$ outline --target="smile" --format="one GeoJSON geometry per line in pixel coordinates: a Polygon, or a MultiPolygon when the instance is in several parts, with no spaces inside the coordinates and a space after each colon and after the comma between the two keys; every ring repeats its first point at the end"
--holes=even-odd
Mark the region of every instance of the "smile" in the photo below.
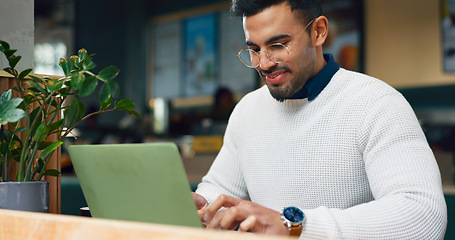
{"type": "Polygon", "coordinates": [[[287,72],[288,71],[279,71],[281,72],[276,72],[269,74],[263,74],[265,78],[265,80],[269,83],[273,85],[278,85],[283,79],[287,72]]]}

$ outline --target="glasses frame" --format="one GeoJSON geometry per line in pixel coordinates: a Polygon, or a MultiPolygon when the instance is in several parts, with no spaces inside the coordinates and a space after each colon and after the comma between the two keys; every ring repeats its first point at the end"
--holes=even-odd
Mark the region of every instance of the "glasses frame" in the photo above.
{"type": "Polygon", "coordinates": [[[260,64],[261,53],[264,52],[269,60],[270,60],[276,63],[282,63],[287,61],[290,53],[289,50],[290,45],[286,46],[284,44],[280,43],[274,43],[267,46],[266,50],[256,51],[253,50],[248,48],[244,48],[238,52],[237,57],[246,67],[251,68],[255,68],[259,66],[260,64]],[[272,46],[280,46],[287,50],[287,56],[286,60],[282,61],[277,60],[273,58],[272,57],[268,52],[267,49],[272,46]],[[258,64],[254,66],[253,65],[249,65],[242,61],[240,54],[244,51],[248,51],[250,55],[256,55],[259,59],[258,64]]]}
{"type": "MultiPolygon", "coordinates": [[[[276,63],[282,63],[287,61],[289,57],[290,53],[289,47],[292,45],[290,44],[287,46],[281,43],[273,43],[269,45],[268,45],[265,50],[258,51],[254,51],[254,50],[248,48],[246,44],[245,45],[237,54],[237,57],[246,67],[251,68],[255,68],[259,66],[260,66],[261,53],[264,52],[268,59],[276,63]],[[267,49],[271,46],[276,46],[278,45],[283,47],[286,49],[288,56],[288,58],[286,60],[282,61],[277,61],[273,59],[272,59],[271,55],[267,52],[267,49]],[[258,64],[255,66],[251,65],[251,66],[244,63],[240,57],[240,54],[244,51],[248,51],[251,56],[251,54],[255,54],[258,56],[259,60],[258,64]]],[[[305,26],[304,31],[313,23],[316,18],[314,18],[305,26]]]]}

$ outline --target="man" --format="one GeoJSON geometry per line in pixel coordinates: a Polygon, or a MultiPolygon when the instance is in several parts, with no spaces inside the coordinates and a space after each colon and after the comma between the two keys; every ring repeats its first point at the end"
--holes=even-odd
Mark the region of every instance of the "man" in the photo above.
{"type": "Polygon", "coordinates": [[[249,67],[255,68],[265,82],[265,86],[246,95],[236,106],[231,116],[225,133],[223,146],[209,171],[193,195],[202,221],[207,228],[222,229],[235,229],[253,232],[328,239],[440,239],[444,237],[447,220],[446,207],[441,185],[439,169],[413,111],[401,94],[380,80],[340,68],[331,55],[323,55],[322,46],[328,34],[328,19],[321,15],[319,2],[315,0],[233,0],[233,11],[243,17],[243,25],[246,41],[245,47],[239,54],[240,60],[249,67]]]}

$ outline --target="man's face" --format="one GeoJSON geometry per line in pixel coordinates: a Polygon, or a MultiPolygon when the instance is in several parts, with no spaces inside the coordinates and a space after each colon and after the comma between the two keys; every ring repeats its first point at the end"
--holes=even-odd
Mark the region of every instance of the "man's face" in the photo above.
{"type": "Polygon", "coordinates": [[[272,61],[266,56],[265,52],[260,53],[261,58],[259,66],[255,68],[269,89],[272,96],[279,101],[283,101],[288,98],[291,98],[296,92],[300,90],[310,77],[314,75],[313,73],[316,66],[316,50],[311,41],[310,36],[305,30],[305,26],[295,16],[287,2],[284,2],[265,9],[255,15],[244,17],[243,24],[246,41],[249,48],[258,52],[263,51],[271,44],[276,43],[280,43],[289,48],[289,57],[287,61],[282,63],[276,63],[272,61]]]}

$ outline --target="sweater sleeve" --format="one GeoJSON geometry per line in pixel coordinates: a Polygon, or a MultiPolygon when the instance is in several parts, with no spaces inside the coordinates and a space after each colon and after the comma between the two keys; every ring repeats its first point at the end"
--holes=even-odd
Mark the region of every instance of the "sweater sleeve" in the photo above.
{"type": "Polygon", "coordinates": [[[332,209],[324,207],[303,210],[308,217],[301,237],[331,239],[443,239],[447,222],[446,206],[442,190],[439,170],[435,159],[412,109],[399,92],[392,92],[373,101],[366,108],[365,113],[358,130],[359,149],[362,153],[371,190],[375,200],[346,209],[332,209]]]}
{"type": "Polygon", "coordinates": [[[221,194],[227,195],[242,199],[249,199],[246,186],[241,169],[238,157],[237,156],[237,148],[234,139],[234,133],[236,130],[236,124],[241,121],[238,120],[241,115],[237,106],[231,115],[223,140],[223,145],[207,174],[203,178],[196,191],[200,195],[204,196],[209,203],[213,201],[221,194]]]}

